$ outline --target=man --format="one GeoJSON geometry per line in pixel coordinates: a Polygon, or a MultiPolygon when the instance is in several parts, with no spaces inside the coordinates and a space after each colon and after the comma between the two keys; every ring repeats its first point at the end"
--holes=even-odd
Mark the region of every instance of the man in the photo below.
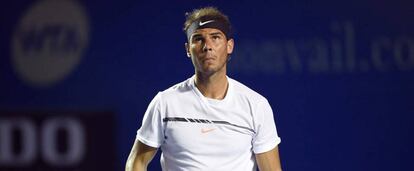
{"type": "Polygon", "coordinates": [[[191,59],[195,69],[195,75],[185,81],[157,94],[150,104],[144,116],[142,126],[137,132],[137,136],[126,164],[126,171],[144,171],[159,147],[162,151],[161,166],[164,171],[192,170],[219,171],[253,171],[257,167],[262,171],[281,171],[278,148],[280,141],[276,129],[271,108],[267,100],[262,96],[240,83],[226,76],[227,63],[235,45],[232,36],[231,25],[227,17],[215,8],[209,7],[195,10],[187,16],[184,28],[188,41],[185,45],[187,56],[191,59]]]}

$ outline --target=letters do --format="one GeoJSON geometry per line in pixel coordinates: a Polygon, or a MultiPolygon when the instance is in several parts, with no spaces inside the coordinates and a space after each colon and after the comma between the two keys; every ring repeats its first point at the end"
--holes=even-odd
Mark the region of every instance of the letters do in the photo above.
{"type": "Polygon", "coordinates": [[[79,120],[69,117],[56,117],[44,118],[40,124],[32,119],[25,117],[21,117],[17,118],[0,118],[0,166],[16,167],[29,166],[40,159],[47,164],[53,166],[67,166],[79,163],[85,155],[85,131],[83,126],[79,120]],[[60,133],[64,130],[66,149],[63,151],[58,149],[58,133],[60,133]],[[19,150],[14,150],[13,148],[16,144],[20,144],[19,150]]]}

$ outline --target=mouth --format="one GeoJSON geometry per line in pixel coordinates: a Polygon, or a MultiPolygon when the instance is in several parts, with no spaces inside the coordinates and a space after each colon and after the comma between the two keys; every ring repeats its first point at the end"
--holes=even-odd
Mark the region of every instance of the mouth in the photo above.
{"type": "Polygon", "coordinates": [[[211,56],[207,56],[203,59],[208,60],[212,60],[216,59],[216,58],[212,56],[210,57],[211,56]]]}
{"type": "Polygon", "coordinates": [[[209,53],[206,53],[202,59],[202,61],[212,61],[216,59],[217,58],[213,55],[209,53]]]}
{"type": "Polygon", "coordinates": [[[205,54],[205,58],[214,58],[215,60],[216,56],[214,52],[208,52],[205,54]]]}
{"type": "Polygon", "coordinates": [[[213,57],[207,57],[203,59],[203,62],[208,62],[213,61],[216,59],[213,57]]]}

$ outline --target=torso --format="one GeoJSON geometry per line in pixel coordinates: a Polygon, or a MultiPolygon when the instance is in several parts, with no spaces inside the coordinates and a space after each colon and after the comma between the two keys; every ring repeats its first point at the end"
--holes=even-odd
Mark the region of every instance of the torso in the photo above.
{"type": "Polygon", "coordinates": [[[194,77],[186,81],[177,85],[173,88],[162,92],[162,111],[166,115],[162,116],[164,127],[164,142],[161,146],[162,152],[162,163],[164,170],[179,170],[178,166],[184,166],[190,170],[255,170],[254,156],[252,150],[252,143],[255,133],[255,118],[253,117],[254,103],[254,98],[249,98],[240,94],[236,93],[234,89],[240,89],[240,86],[233,80],[229,79],[229,86],[227,94],[225,98],[221,100],[217,100],[205,98],[194,85],[194,77]]]}

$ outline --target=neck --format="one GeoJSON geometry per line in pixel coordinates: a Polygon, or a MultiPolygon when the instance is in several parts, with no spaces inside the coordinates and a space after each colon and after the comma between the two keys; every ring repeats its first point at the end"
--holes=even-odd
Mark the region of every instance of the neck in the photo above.
{"type": "Polygon", "coordinates": [[[195,83],[196,86],[203,95],[208,98],[215,99],[219,99],[219,100],[223,99],[226,95],[228,87],[228,81],[225,72],[223,73],[215,73],[210,75],[199,73],[201,72],[196,72],[195,83]]]}

